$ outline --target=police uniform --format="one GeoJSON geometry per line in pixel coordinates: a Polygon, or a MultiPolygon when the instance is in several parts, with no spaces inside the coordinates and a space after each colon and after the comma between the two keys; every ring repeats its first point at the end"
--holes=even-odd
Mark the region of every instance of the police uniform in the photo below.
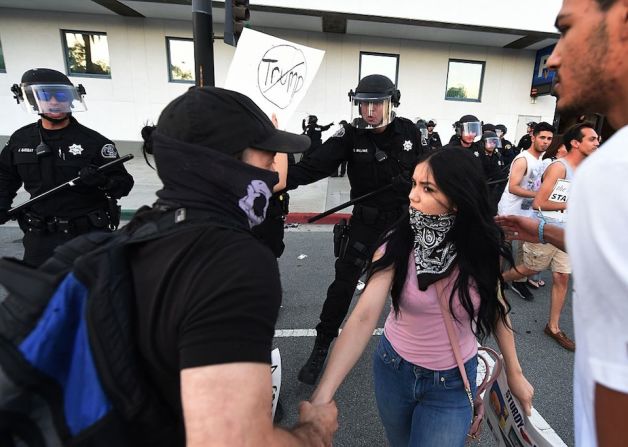
{"type": "Polygon", "coordinates": [[[474,141],[469,147],[464,147],[461,142],[460,137],[454,136],[447,145],[444,146],[443,149],[449,149],[453,148],[460,149],[465,149],[471,151],[476,157],[480,157],[484,151],[483,145],[478,142],[474,141]]]}
{"type": "Polygon", "coordinates": [[[355,206],[350,220],[346,252],[338,257],[335,264],[335,279],[329,287],[317,329],[318,336],[330,340],[337,335],[339,328],[347,313],[359,278],[366,260],[371,256],[377,239],[401,214],[409,206],[408,196],[410,189],[410,174],[419,157],[430,150],[421,145],[421,137],[417,128],[409,119],[396,117],[381,134],[366,130],[358,129],[350,125],[343,126],[309,157],[288,170],[287,189],[293,189],[300,185],[309,184],[326,177],[335,171],[343,160],[348,162],[347,173],[351,187],[350,197],[354,199],[388,185],[396,178],[396,186],[378,194],[355,206]]]}
{"type": "MultiPolygon", "coordinates": [[[[78,123],[74,118],[70,117],[69,126],[53,131],[42,128],[40,122],[25,126],[13,134],[0,154],[0,209],[8,210],[21,184],[32,198],[78,176],[81,168],[90,165],[102,165],[119,157],[113,142],[96,132],[78,123]],[[51,149],[50,153],[37,155],[36,148],[43,141],[51,149]]],[[[52,254],[55,247],[79,234],[95,230],[109,230],[119,216],[115,216],[118,206],[111,206],[106,196],[117,199],[128,194],[133,185],[133,179],[121,165],[108,170],[105,174],[110,180],[104,188],[90,187],[79,184],[33,204],[18,216],[18,221],[25,234],[23,241],[25,249],[24,260],[34,265],[39,265],[52,254]]]]}
{"type": "Polygon", "coordinates": [[[311,153],[319,147],[322,143],[322,132],[327,130],[331,127],[333,123],[325,126],[318,125],[317,123],[310,123],[305,126],[305,119],[302,122],[302,127],[304,134],[308,136],[311,140],[311,144],[308,150],[304,153],[303,157],[309,157],[311,153]]]}
{"type": "Polygon", "coordinates": [[[439,134],[435,131],[430,134],[429,135],[428,140],[428,144],[431,150],[442,148],[443,147],[439,134]]]}
{"type": "Polygon", "coordinates": [[[517,146],[519,150],[520,151],[529,149],[532,143],[531,137],[528,133],[522,137],[521,138],[517,146]]]}
{"type": "Polygon", "coordinates": [[[484,150],[479,156],[488,184],[490,204],[494,207],[493,212],[497,213],[497,205],[500,199],[505,186],[508,175],[508,168],[505,164],[502,156],[498,149],[495,149],[493,153],[489,155],[484,150]]]}
{"type": "Polygon", "coordinates": [[[502,155],[503,161],[505,166],[509,167],[517,154],[519,152],[515,146],[509,140],[503,139],[501,141],[502,146],[502,150],[500,151],[502,155]]]}

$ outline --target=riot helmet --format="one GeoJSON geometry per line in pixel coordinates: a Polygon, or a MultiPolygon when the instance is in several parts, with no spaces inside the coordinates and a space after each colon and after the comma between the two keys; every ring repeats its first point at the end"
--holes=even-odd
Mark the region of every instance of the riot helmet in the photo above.
{"type": "Polygon", "coordinates": [[[308,118],[308,124],[315,125],[317,123],[318,119],[316,115],[309,115],[308,118]]]}
{"type": "Polygon", "coordinates": [[[81,83],[76,88],[66,75],[58,71],[45,68],[27,70],[22,77],[20,85],[14,84],[11,89],[17,102],[23,104],[28,111],[35,114],[55,116],[87,110],[84,100],[85,90],[81,83]]]}
{"type": "Polygon", "coordinates": [[[507,128],[505,125],[501,124],[497,124],[495,127],[495,132],[500,138],[504,138],[504,137],[507,132],[507,128]]]}
{"type": "Polygon", "coordinates": [[[399,106],[400,93],[390,79],[382,75],[374,74],[366,76],[360,80],[355,91],[351,90],[348,94],[349,98],[352,103],[352,109],[351,122],[353,126],[362,129],[373,129],[383,127],[387,125],[394,119],[395,115],[393,108],[399,106]]]}
{"type": "Polygon", "coordinates": [[[496,128],[496,126],[490,123],[484,123],[482,126],[482,131],[483,133],[488,131],[495,132],[496,128]]]}
{"type": "Polygon", "coordinates": [[[426,121],[422,119],[418,119],[415,124],[415,125],[419,131],[421,136],[422,144],[425,145],[427,144],[427,139],[429,136],[429,134],[426,121]]]}
{"type": "Polygon", "coordinates": [[[438,122],[434,119],[430,119],[427,123],[427,127],[436,127],[437,123],[438,122]]]}
{"type": "Polygon", "coordinates": [[[454,125],[455,130],[457,136],[468,144],[472,143],[479,140],[482,134],[482,122],[478,118],[473,115],[463,115],[454,125]]]}
{"type": "Polygon", "coordinates": [[[494,131],[487,131],[482,134],[482,140],[484,147],[487,152],[492,152],[496,149],[501,149],[502,145],[501,144],[501,140],[494,131]]]}

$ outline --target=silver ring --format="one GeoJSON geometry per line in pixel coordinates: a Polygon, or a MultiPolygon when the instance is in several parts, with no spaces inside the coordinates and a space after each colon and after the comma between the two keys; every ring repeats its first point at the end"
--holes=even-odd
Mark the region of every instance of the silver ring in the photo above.
{"type": "Polygon", "coordinates": [[[518,236],[519,234],[519,233],[515,231],[514,234],[514,236],[518,236]]]}

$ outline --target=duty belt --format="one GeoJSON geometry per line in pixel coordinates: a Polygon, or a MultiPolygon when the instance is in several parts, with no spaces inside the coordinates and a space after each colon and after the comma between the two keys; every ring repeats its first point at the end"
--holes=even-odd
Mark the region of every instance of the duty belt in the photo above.
{"type": "Polygon", "coordinates": [[[108,228],[110,223],[110,218],[108,214],[105,210],[94,210],[84,215],[71,218],[67,217],[53,216],[44,217],[30,212],[26,212],[18,219],[21,229],[25,232],[37,233],[41,234],[50,233],[80,234],[95,230],[104,230],[108,228]]]}

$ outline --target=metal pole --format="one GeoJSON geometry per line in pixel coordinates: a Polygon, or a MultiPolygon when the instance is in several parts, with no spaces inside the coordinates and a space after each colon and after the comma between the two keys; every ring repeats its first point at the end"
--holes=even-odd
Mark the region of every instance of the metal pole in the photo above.
{"type": "Polygon", "coordinates": [[[196,85],[201,87],[204,86],[215,86],[214,69],[213,40],[213,34],[212,11],[211,0],[192,0],[193,16],[193,31],[196,85]]]}

